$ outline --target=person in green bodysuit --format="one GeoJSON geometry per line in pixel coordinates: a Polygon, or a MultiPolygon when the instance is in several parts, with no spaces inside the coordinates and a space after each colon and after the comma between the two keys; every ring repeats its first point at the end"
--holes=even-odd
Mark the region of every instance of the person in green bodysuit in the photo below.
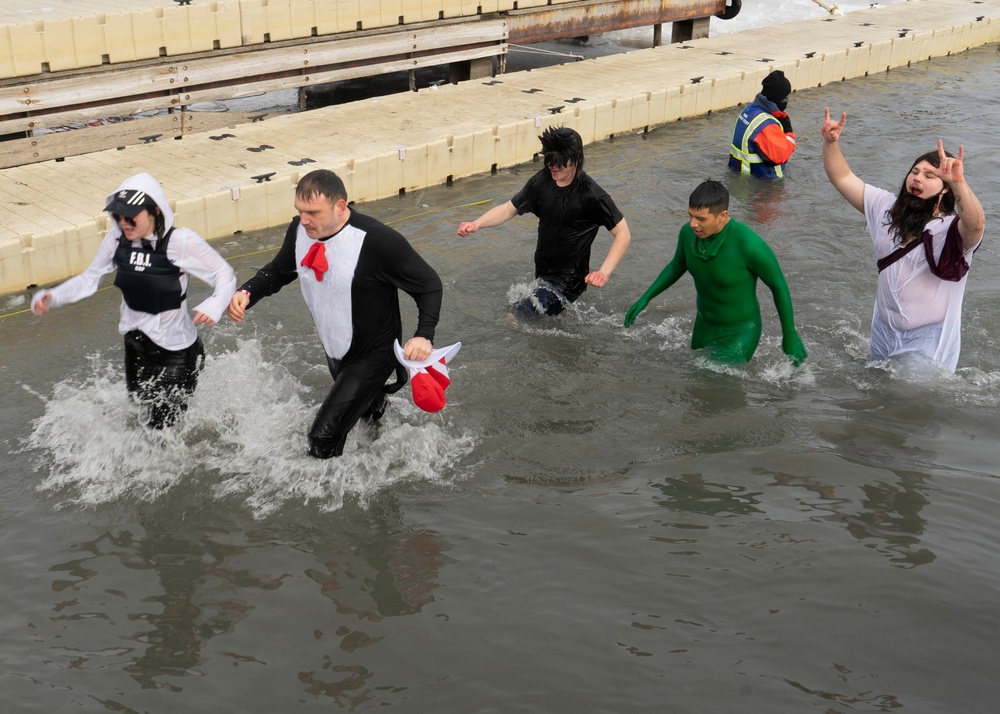
{"type": "Polygon", "coordinates": [[[652,299],[674,284],[686,271],[691,273],[697,292],[697,311],[691,341],[691,349],[710,348],[715,358],[725,362],[749,362],[758,346],[762,327],[760,308],[756,293],[758,277],[771,290],[783,332],[782,349],[796,367],[806,359],[807,353],[795,328],[792,305],[786,281],[776,258],[767,243],[747,226],[729,218],[729,192],[720,182],[709,180],[699,185],[690,196],[688,211],[690,219],[679,231],[677,247],[673,258],[643,295],[626,312],[624,327],[630,327],[652,299]]]}

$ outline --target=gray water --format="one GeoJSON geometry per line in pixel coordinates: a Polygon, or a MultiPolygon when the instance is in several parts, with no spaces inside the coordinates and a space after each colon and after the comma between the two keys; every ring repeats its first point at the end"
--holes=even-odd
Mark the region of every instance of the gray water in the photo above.
{"type": "MultiPolygon", "coordinates": [[[[992,237],[1000,163],[995,45],[876,77],[795,93],[790,109],[800,144],[789,179],[776,185],[747,181],[723,169],[735,110],[588,147],[587,167],[623,208],[635,237],[626,259],[604,289],[591,289],[565,316],[537,326],[507,324],[505,306],[529,287],[535,222],[528,216],[460,240],[456,225],[513,194],[537,167],[527,166],[358,207],[407,234],[446,282],[438,344],[462,340],[445,411],[431,416],[396,396],[380,430],[357,429],[343,459],[320,463],[305,456],[305,433],[330,380],[296,285],[256,307],[242,327],[225,321],[202,332],[210,358],[182,427],[162,436],[141,430],[124,393],[115,289],[35,319],[22,296],[5,297],[0,325],[0,437],[7,452],[0,489],[0,709],[5,712],[397,711],[402,712],[991,712],[996,711],[1000,577],[998,566],[1000,339],[998,256],[992,237]],[[987,213],[987,239],[976,256],[966,296],[962,355],[956,376],[903,363],[869,363],[866,350],[876,271],[862,217],[837,195],[822,173],[818,127],[825,106],[849,113],[843,148],[857,174],[895,191],[914,157],[936,144],[965,145],[967,174],[987,213]],[[785,363],[771,297],[761,288],[766,333],[750,366],[721,368],[688,348],[695,292],[686,278],[655,300],[630,330],[621,328],[623,313],[670,259],[692,187],[708,176],[727,181],[735,200],[730,212],[768,238],[785,270],[809,360],[795,371],[785,363]]],[[[279,229],[217,243],[244,279],[270,257],[282,237],[279,229]]],[[[597,264],[610,244],[605,232],[594,249],[597,264]]]]}

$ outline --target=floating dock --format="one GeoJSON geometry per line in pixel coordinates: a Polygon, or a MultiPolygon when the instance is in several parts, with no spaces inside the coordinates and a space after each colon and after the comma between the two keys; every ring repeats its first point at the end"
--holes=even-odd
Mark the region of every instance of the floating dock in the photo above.
{"type": "Polygon", "coordinates": [[[725,9],[725,0],[389,0],[227,0],[190,5],[191,0],[132,0],[128,7],[112,12],[105,0],[64,0],[62,5],[41,7],[36,0],[0,0],[0,139],[4,140],[0,169],[140,143],[151,137],[176,138],[240,122],[242,117],[222,111],[205,111],[212,103],[284,90],[298,90],[298,109],[307,109],[306,92],[314,86],[390,73],[408,73],[411,91],[417,89],[417,71],[444,66],[450,83],[504,73],[508,47],[652,25],[654,47],[661,44],[663,23],[671,22],[673,42],[708,36],[710,17],[725,9]],[[62,130],[69,127],[78,129],[67,137],[62,130]]]}
{"type": "Polygon", "coordinates": [[[1000,41],[1000,0],[926,0],[784,24],[529,71],[507,74],[276,117],[257,122],[184,135],[179,140],[161,140],[0,170],[0,294],[59,281],[86,268],[110,224],[102,210],[104,198],[126,176],[146,170],[161,182],[181,224],[210,239],[284,225],[291,218],[294,187],[300,175],[319,167],[333,169],[344,179],[351,201],[369,201],[531,161],[539,148],[537,136],[549,125],[571,126],[590,144],[626,132],[642,132],[680,119],[727,109],[752,100],[769,71],[782,69],[797,90],[869,75],[1000,41]]]}

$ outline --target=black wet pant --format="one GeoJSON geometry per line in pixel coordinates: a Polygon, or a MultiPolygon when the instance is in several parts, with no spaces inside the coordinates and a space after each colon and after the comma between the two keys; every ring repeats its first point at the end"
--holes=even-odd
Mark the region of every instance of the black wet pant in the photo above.
{"type": "Polygon", "coordinates": [[[187,409],[187,404],[196,387],[198,375],[204,364],[204,350],[199,338],[185,350],[171,351],[158,346],[147,336],[139,330],[134,330],[124,335],[126,383],[130,396],[147,409],[147,425],[156,429],[172,426],[187,409]]]}
{"type": "Polygon", "coordinates": [[[581,295],[582,291],[572,294],[563,292],[548,284],[543,284],[535,288],[532,295],[511,306],[510,311],[515,317],[522,320],[529,321],[545,317],[553,317],[561,314],[570,303],[574,302],[581,295]]]}
{"type": "Polygon", "coordinates": [[[380,419],[385,410],[387,398],[385,390],[386,381],[395,370],[396,360],[391,350],[382,353],[374,353],[349,360],[346,364],[340,360],[327,357],[330,372],[334,379],[334,384],[320,409],[308,434],[310,455],[319,458],[328,458],[342,455],[348,433],[361,418],[371,421],[380,419]]]}

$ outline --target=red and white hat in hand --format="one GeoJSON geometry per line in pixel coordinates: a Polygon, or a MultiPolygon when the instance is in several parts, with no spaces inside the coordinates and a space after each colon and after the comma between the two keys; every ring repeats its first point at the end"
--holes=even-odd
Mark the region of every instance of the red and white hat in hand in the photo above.
{"type": "Polygon", "coordinates": [[[420,409],[432,413],[440,411],[446,404],[445,391],[451,382],[447,365],[459,350],[461,346],[461,341],[446,347],[433,350],[430,356],[423,360],[405,360],[403,349],[397,339],[394,343],[395,355],[400,364],[407,368],[414,402],[420,409]]]}

